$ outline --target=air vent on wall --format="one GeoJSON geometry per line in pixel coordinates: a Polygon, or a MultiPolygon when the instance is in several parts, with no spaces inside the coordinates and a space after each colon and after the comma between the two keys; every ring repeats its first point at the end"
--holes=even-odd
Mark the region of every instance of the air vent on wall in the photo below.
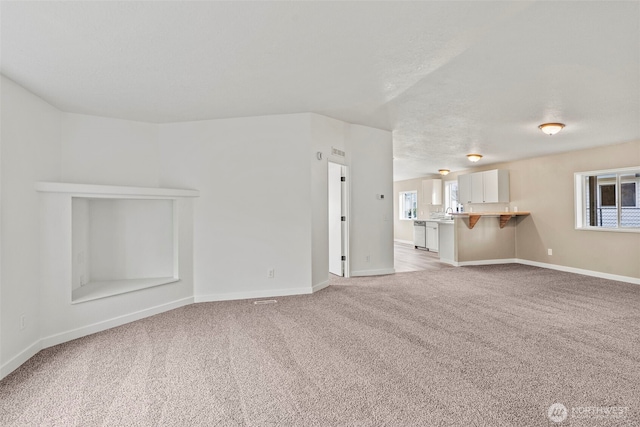
{"type": "Polygon", "coordinates": [[[332,155],[340,156],[341,157],[345,157],[345,152],[341,150],[337,149],[333,147],[332,147],[331,151],[332,155]]]}

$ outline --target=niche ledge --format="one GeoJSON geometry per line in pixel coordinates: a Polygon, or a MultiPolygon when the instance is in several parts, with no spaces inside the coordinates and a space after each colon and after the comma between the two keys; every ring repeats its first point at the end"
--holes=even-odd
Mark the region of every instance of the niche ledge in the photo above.
{"type": "Polygon", "coordinates": [[[92,195],[105,195],[125,197],[152,197],[167,198],[190,197],[199,197],[199,191],[188,189],[160,188],[152,187],[141,187],[119,186],[84,184],[53,182],[36,182],[35,187],[36,191],[41,192],[64,193],[69,193],[83,196],[92,195]]]}
{"type": "Polygon", "coordinates": [[[76,304],[126,293],[172,283],[178,282],[180,278],[170,277],[159,277],[155,278],[127,279],[90,282],[83,286],[72,291],[72,304],[76,304]]]}

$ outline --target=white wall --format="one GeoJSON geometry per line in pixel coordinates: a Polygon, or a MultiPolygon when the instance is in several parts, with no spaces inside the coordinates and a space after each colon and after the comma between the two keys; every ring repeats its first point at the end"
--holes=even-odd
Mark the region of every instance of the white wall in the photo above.
{"type": "Polygon", "coordinates": [[[153,187],[158,186],[158,125],[154,124],[68,113],[63,113],[62,118],[62,150],[60,155],[62,171],[62,181],[72,183],[96,184],[153,187]]]}
{"type": "Polygon", "coordinates": [[[89,245],[85,257],[90,261],[90,281],[115,280],[174,276],[173,213],[173,200],[90,199],[88,216],[89,220],[89,245]]]}
{"type": "Polygon", "coordinates": [[[201,194],[195,205],[195,239],[194,244],[195,292],[197,301],[258,297],[311,292],[311,176],[309,172],[310,142],[309,118],[308,114],[297,114],[192,122],[160,125],[161,186],[197,188],[201,194]],[[275,269],[275,277],[271,279],[266,276],[270,268],[275,269]]]}
{"type": "Polygon", "coordinates": [[[393,189],[392,138],[390,132],[357,125],[350,125],[347,138],[350,158],[351,195],[350,212],[350,267],[352,276],[365,275],[389,274],[394,272],[393,224],[393,189]],[[384,199],[380,200],[376,198],[378,194],[384,195],[384,199]]]}
{"type": "Polygon", "coordinates": [[[328,209],[328,161],[335,163],[346,165],[347,161],[346,157],[332,155],[331,147],[347,152],[346,135],[349,125],[341,121],[316,114],[310,114],[311,138],[310,151],[308,155],[311,171],[311,187],[310,192],[311,196],[312,240],[312,282],[315,289],[319,289],[328,284],[329,280],[328,209]],[[322,160],[317,159],[317,152],[321,152],[323,156],[322,160]]]}
{"type": "Polygon", "coordinates": [[[39,98],[2,76],[0,81],[1,97],[1,180],[2,208],[1,223],[2,237],[1,246],[2,266],[0,282],[0,367],[22,352],[28,357],[39,349],[31,346],[38,342],[40,317],[38,296],[40,291],[39,250],[39,199],[34,187],[35,181],[60,179],[60,154],[62,113],[39,98]],[[20,318],[24,314],[26,322],[24,330],[20,330],[20,318]]]}
{"type": "Polygon", "coordinates": [[[316,114],[310,114],[312,134],[311,159],[312,180],[313,256],[313,285],[319,288],[328,281],[328,186],[327,178],[328,170],[327,161],[348,165],[347,185],[349,194],[349,253],[347,254],[351,275],[357,276],[362,275],[390,274],[394,272],[392,201],[391,199],[393,187],[392,138],[391,132],[347,123],[316,114]],[[345,151],[345,158],[330,153],[332,147],[345,151]],[[318,161],[316,155],[318,151],[323,152],[323,161],[318,161]],[[377,200],[376,194],[385,194],[385,200],[377,200]]]}

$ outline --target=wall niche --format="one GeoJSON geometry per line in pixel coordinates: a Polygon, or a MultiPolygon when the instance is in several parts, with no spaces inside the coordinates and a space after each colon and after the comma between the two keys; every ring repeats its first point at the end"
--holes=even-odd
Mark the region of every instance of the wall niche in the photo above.
{"type": "MultiPolygon", "coordinates": [[[[41,182],[35,185],[39,192],[57,194],[61,210],[68,202],[70,217],[70,236],[64,239],[69,243],[70,254],[65,256],[48,253],[48,258],[65,258],[69,260],[67,280],[72,304],[76,304],[180,281],[179,268],[179,199],[198,197],[198,192],[193,190],[111,186],[41,182]]],[[[56,220],[45,214],[46,222],[54,226],[56,220]]],[[[61,249],[65,247],[65,243],[60,241],[61,249]]]]}
{"type": "Polygon", "coordinates": [[[155,286],[171,283],[179,280],[177,257],[177,232],[174,219],[174,200],[99,198],[72,197],[72,302],[77,303],[155,286]]]}

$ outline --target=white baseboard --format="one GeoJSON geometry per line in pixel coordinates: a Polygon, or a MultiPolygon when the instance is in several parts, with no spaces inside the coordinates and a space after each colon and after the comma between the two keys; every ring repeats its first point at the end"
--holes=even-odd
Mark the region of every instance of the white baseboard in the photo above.
{"type": "Polygon", "coordinates": [[[352,277],[364,276],[368,276],[387,275],[396,273],[394,268],[389,268],[387,269],[368,270],[352,271],[350,275],[352,277]]]}
{"type": "Polygon", "coordinates": [[[398,239],[394,239],[394,242],[402,243],[404,244],[408,244],[414,246],[414,242],[413,241],[398,239]]]}
{"type": "Polygon", "coordinates": [[[190,304],[194,303],[193,296],[181,299],[142,310],[95,323],[75,329],[46,337],[42,339],[42,349],[46,348],[98,332],[125,324],[190,304]]]}
{"type": "Polygon", "coordinates": [[[301,295],[310,294],[313,292],[313,288],[291,288],[287,289],[264,290],[228,293],[201,295],[195,297],[195,303],[206,302],[211,302],[235,300],[240,300],[262,298],[283,297],[281,296],[301,295]]]}
{"type": "Polygon", "coordinates": [[[469,266],[488,265],[503,264],[507,264],[518,263],[518,259],[493,259],[489,260],[481,260],[469,261],[457,262],[451,265],[462,266],[469,266]]]}
{"type": "Polygon", "coordinates": [[[324,281],[315,285],[313,285],[312,289],[312,293],[314,293],[325,288],[329,286],[330,282],[331,281],[327,280],[325,281],[324,281]]]}
{"type": "Polygon", "coordinates": [[[42,349],[42,340],[38,340],[29,346],[0,367],[0,380],[8,375],[36,354],[42,349]]]}
{"type": "Polygon", "coordinates": [[[605,279],[640,285],[640,278],[619,275],[601,272],[566,266],[540,262],[516,258],[512,259],[501,259],[457,262],[446,260],[440,260],[443,262],[456,266],[486,265],[515,263],[533,266],[560,271],[578,274],[605,279]]]}
{"type": "Polygon", "coordinates": [[[40,351],[40,350],[85,336],[141,319],[187,305],[194,303],[193,297],[188,297],[132,313],[92,324],[39,339],[27,348],[11,359],[0,367],[0,380],[6,376],[40,351]]]}
{"type": "Polygon", "coordinates": [[[528,265],[550,269],[567,272],[589,276],[611,280],[623,282],[640,285],[640,278],[631,277],[589,270],[565,266],[540,262],[521,259],[517,259],[517,262],[521,264],[528,265]]]}

